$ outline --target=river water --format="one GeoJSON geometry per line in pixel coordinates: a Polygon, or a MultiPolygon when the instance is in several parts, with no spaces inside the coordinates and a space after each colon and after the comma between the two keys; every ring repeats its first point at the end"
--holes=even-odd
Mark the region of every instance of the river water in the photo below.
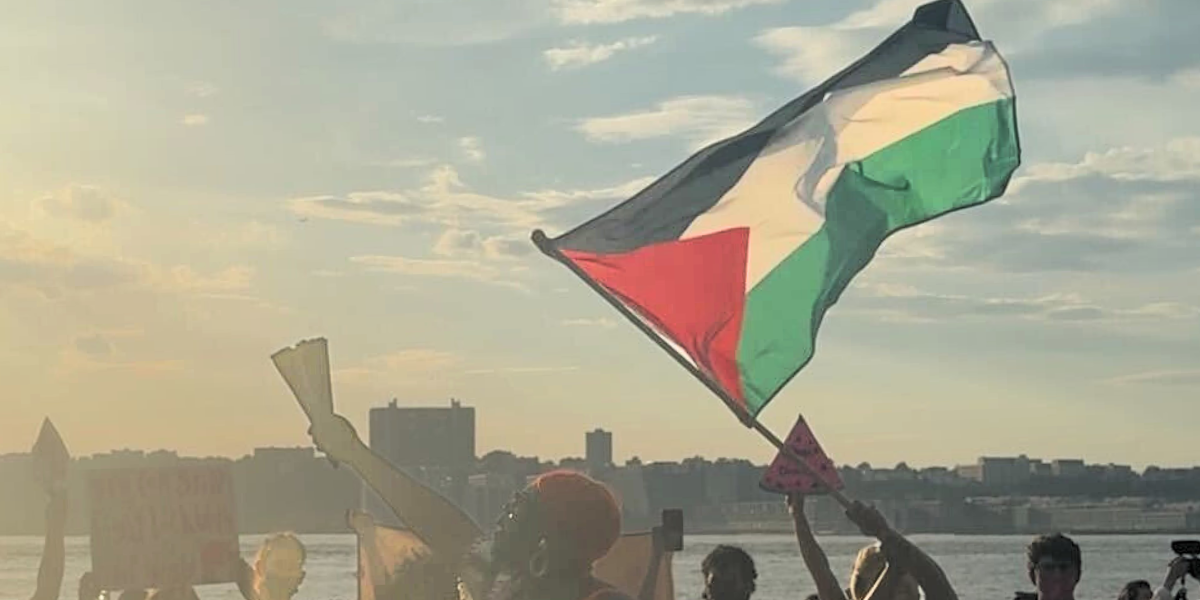
{"type": "MultiPolygon", "coordinates": [[[[1024,549],[1029,536],[930,536],[911,537],[942,564],[963,600],[988,599],[1009,600],[1017,590],[1032,590],[1025,574],[1024,549]]],[[[740,544],[756,558],[760,576],[756,600],[799,600],[814,590],[793,539],[786,535],[751,534],[723,536],[689,536],[685,541],[685,550],[675,556],[674,569],[677,599],[700,600],[699,564],[703,556],[718,543],[740,544]]],[[[1147,579],[1156,585],[1160,583],[1171,555],[1169,541],[1187,536],[1149,535],[1075,537],[1083,549],[1084,577],[1076,596],[1079,600],[1115,598],[1121,586],[1130,579],[1147,579]]],[[[354,535],[314,535],[301,537],[309,549],[308,576],[296,600],[352,600],[356,599],[355,574],[356,547],[354,535]]],[[[25,600],[33,594],[42,540],[29,537],[0,537],[0,600],[25,600]]],[[[843,586],[855,553],[868,540],[857,537],[825,537],[820,539],[843,586]]],[[[76,600],[78,578],[90,565],[86,537],[68,539],[68,564],[61,599],[76,600]]],[[[234,600],[241,597],[233,585],[197,587],[198,595],[204,600],[234,600]]],[[[243,556],[251,559],[262,536],[243,536],[243,556]]]]}

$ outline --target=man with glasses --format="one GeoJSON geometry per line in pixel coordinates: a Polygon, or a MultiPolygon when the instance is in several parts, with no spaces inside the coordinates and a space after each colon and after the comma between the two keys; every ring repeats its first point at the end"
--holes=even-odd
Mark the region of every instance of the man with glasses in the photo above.
{"type": "Polygon", "coordinates": [[[1034,539],[1027,549],[1027,567],[1030,580],[1036,587],[1038,600],[1074,600],[1074,593],[1081,576],[1081,552],[1079,547],[1074,541],[1060,533],[1044,535],[1034,539]]]}

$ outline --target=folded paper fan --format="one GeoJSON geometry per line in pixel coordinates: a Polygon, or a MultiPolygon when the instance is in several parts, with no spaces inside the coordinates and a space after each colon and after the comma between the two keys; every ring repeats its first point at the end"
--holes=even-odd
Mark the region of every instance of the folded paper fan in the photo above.
{"type": "Polygon", "coordinates": [[[273,362],[311,422],[331,418],[334,414],[327,340],[323,338],[302,341],[294,347],[282,349],[271,356],[273,362]]]}

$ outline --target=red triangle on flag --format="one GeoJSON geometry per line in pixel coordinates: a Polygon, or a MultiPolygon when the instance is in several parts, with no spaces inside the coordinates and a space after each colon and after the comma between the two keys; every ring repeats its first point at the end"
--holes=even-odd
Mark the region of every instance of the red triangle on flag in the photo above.
{"type": "Polygon", "coordinates": [[[833,462],[824,452],[804,418],[800,416],[783,444],[806,462],[812,471],[820,476],[821,480],[817,479],[785,453],[780,452],[766,470],[759,486],[766,491],[784,494],[791,493],[799,493],[805,495],[816,495],[828,493],[830,487],[837,490],[844,490],[844,485],[833,462]]]}

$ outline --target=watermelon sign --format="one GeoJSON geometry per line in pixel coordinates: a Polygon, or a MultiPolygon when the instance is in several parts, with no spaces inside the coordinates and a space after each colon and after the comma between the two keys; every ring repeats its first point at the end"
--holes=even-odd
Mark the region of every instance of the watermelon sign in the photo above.
{"type": "Polygon", "coordinates": [[[780,452],[766,470],[759,486],[765,491],[782,494],[797,493],[805,495],[814,495],[828,493],[830,487],[836,490],[844,490],[844,485],[833,462],[824,452],[802,415],[797,421],[783,444],[804,461],[810,468],[812,473],[819,475],[821,480],[814,478],[809,469],[797,464],[795,460],[784,452],[780,452]]]}

